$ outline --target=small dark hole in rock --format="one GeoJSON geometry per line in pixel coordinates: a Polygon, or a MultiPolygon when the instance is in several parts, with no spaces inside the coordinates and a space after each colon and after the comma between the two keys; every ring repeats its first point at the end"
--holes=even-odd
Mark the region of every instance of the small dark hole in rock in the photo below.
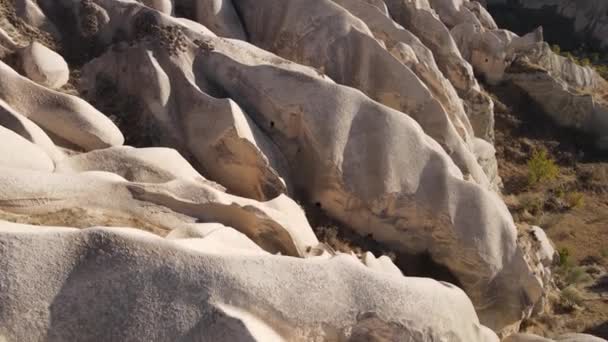
{"type": "Polygon", "coordinates": [[[275,124],[274,121],[271,121],[270,123],[270,127],[273,128],[274,128],[275,124]]]}
{"type": "Polygon", "coordinates": [[[316,202],[315,205],[317,208],[321,208],[322,206],[320,202],[316,202]]]}

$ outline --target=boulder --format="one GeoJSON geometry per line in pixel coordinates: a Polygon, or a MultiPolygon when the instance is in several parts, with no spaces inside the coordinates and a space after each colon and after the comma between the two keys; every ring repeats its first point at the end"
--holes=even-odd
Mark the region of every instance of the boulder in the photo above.
{"type": "Polygon", "coordinates": [[[69,69],[67,64],[61,56],[38,42],[34,41],[27,47],[20,51],[24,70],[26,75],[32,80],[46,87],[56,89],[65,85],[69,79],[69,69]]]}
{"type": "MultiPolygon", "coordinates": [[[[127,228],[93,228],[81,230],[25,226],[2,222],[0,226],[0,244],[12,246],[0,250],[0,287],[7,290],[0,293],[2,333],[9,341],[47,338],[61,340],[117,340],[286,341],[337,340],[366,341],[379,339],[428,341],[447,340],[458,342],[498,342],[496,335],[479,324],[471,302],[460,289],[428,279],[410,278],[373,271],[347,256],[337,256],[330,259],[302,259],[264,254],[218,254],[200,247],[193,249],[182,239],[165,239],[127,228]],[[29,312],[37,312],[36,316],[26,320],[22,319],[29,312]]],[[[213,233],[201,240],[213,239],[213,233]]]]}
{"type": "Polygon", "coordinates": [[[531,226],[531,232],[539,244],[538,252],[538,259],[542,262],[544,266],[549,267],[553,265],[556,261],[557,253],[553,244],[546,234],[544,230],[537,226],[531,226]]]}
{"type": "Polygon", "coordinates": [[[7,65],[0,61],[0,98],[16,112],[34,122],[48,133],[52,134],[52,138],[57,142],[63,142],[67,145],[76,149],[89,150],[119,145],[123,143],[124,139],[120,131],[108,118],[82,99],[77,97],[54,91],[39,85],[20,75],[7,65]]]}

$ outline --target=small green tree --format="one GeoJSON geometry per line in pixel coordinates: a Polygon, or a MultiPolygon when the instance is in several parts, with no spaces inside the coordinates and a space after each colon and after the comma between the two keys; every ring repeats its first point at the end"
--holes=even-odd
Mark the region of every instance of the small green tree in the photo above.
{"type": "Polygon", "coordinates": [[[528,184],[533,185],[544,182],[551,181],[557,178],[559,174],[559,168],[551,158],[549,158],[546,150],[543,149],[535,151],[530,159],[527,164],[528,168],[528,184]]]}
{"type": "Polygon", "coordinates": [[[559,265],[562,267],[566,267],[570,265],[570,263],[569,259],[570,253],[568,249],[564,247],[558,250],[559,258],[559,265]]]}

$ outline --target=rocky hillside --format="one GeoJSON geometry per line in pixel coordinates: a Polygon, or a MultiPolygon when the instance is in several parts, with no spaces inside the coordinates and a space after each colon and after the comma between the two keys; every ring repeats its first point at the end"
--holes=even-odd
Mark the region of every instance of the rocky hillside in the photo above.
{"type": "Polygon", "coordinates": [[[570,50],[576,49],[582,44],[593,50],[607,52],[608,48],[608,2],[600,0],[482,0],[487,4],[488,8],[496,17],[496,21],[505,25],[513,26],[516,31],[525,30],[535,26],[542,25],[547,31],[547,40],[553,43],[558,43],[570,50]]]}
{"type": "MultiPolygon", "coordinates": [[[[494,128],[507,113],[497,94],[507,86],[534,105],[547,123],[585,137],[580,149],[603,155],[608,148],[608,82],[593,69],[556,54],[545,41],[542,28],[520,35],[500,28],[480,2],[439,0],[0,0],[0,211],[0,341],[502,341],[606,341],[575,329],[537,332],[545,337],[523,333],[534,319],[553,317],[561,289],[555,266],[566,260],[541,227],[525,224],[509,199],[510,186],[500,178],[505,169],[505,141],[521,137],[494,128]]],[[[529,153],[540,158],[529,182],[542,180],[553,173],[540,148],[529,153]]]]}

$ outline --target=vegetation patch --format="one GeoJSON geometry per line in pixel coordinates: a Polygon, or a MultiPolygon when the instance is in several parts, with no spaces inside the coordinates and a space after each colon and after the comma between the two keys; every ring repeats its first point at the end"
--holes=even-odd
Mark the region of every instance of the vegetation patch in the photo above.
{"type": "Polygon", "coordinates": [[[529,160],[527,164],[528,170],[528,184],[531,186],[541,183],[552,181],[558,177],[559,173],[559,169],[554,160],[549,157],[546,150],[545,149],[534,151],[532,156],[529,160]]]}

